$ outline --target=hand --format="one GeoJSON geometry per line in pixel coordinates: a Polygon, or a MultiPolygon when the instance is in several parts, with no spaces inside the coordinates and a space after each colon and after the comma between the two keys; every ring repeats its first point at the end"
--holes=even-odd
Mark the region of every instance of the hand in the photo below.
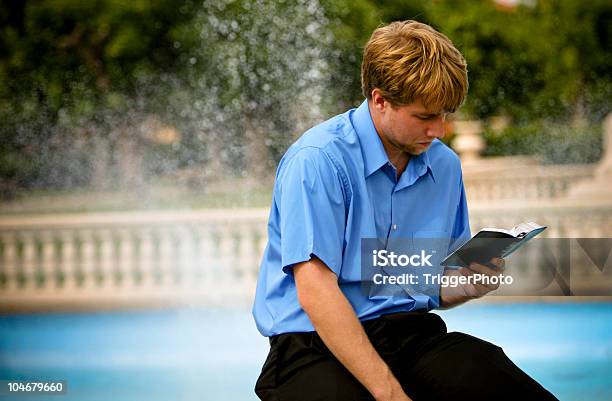
{"type": "Polygon", "coordinates": [[[375,401],[412,401],[411,397],[410,399],[402,390],[402,392],[401,394],[397,394],[395,395],[390,398],[384,398],[378,399],[375,401]]]}
{"type": "MultiPolygon", "coordinates": [[[[440,302],[442,306],[449,307],[467,301],[467,300],[481,297],[492,291],[496,290],[499,286],[499,282],[495,283],[475,283],[469,282],[465,284],[460,284],[456,287],[446,286],[442,286],[440,292],[440,302]]],[[[500,276],[503,272],[505,267],[505,263],[504,259],[498,258],[494,258],[488,263],[495,267],[495,269],[486,265],[475,263],[470,264],[469,267],[462,267],[457,270],[450,270],[445,271],[445,276],[464,276],[469,277],[477,274],[481,274],[489,276],[500,276]]]]}
{"type": "Polygon", "coordinates": [[[394,380],[392,384],[390,390],[389,388],[388,394],[375,396],[375,401],[412,401],[412,399],[406,395],[404,391],[398,381],[394,380]]]}

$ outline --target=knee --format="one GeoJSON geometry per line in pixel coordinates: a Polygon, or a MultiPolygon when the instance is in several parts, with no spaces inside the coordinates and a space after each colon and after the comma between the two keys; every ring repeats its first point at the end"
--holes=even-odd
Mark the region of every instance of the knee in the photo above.
{"type": "Polygon", "coordinates": [[[450,343],[454,344],[458,346],[462,349],[467,352],[485,352],[504,353],[502,348],[492,343],[482,339],[475,337],[471,335],[459,332],[452,332],[447,335],[450,337],[450,343]]]}

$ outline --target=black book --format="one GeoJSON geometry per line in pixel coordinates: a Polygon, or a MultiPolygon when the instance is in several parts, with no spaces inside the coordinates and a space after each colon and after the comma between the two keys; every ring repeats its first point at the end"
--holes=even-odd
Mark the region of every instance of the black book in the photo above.
{"type": "Polygon", "coordinates": [[[486,264],[493,258],[497,257],[501,258],[505,258],[511,254],[532,238],[543,231],[548,227],[531,222],[522,223],[509,230],[496,228],[484,228],[449,255],[440,264],[444,266],[467,266],[472,263],[486,264]]]}

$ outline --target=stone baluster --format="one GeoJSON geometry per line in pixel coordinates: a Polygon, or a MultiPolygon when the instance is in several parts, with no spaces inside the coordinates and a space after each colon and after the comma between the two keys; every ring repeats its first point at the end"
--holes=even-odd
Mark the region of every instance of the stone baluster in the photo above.
{"type": "Polygon", "coordinates": [[[37,273],[41,282],[40,284],[45,292],[52,292],[56,291],[63,286],[64,276],[60,266],[57,264],[58,257],[55,246],[53,233],[49,231],[42,231],[39,235],[41,243],[41,250],[39,258],[39,268],[37,273]]]}
{"type": "Polygon", "coordinates": [[[79,286],[77,277],[79,273],[78,269],[76,248],[75,243],[74,231],[69,229],[60,231],[59,236],[61,243],[61,253],[59,258],[61,270],[64,276],[63,288],[66,293],[76,290],[79,286]]]}
{"type": "Polygon", "coordinates": [[[255,282],[253,278],[253,272],[259,261],[259,252],[256,247],[255,236],[255,228],[250,225],[245,224],[240,231],[241,236],[240,238],[237,265],[239,285],[240,290],[239,291],[241,296],[252,297],[255,286],[255,282]]]}
{"type": "Polygon", "coordinates": [[[110,229],[104,228],[96,232],[100,242],[99,257],[98,263],[99,269],[97,273],[101,279],[101,283],[100,284],[104,291],[114,291],[118,284],[117,277],[118,269],[116,265],[116,257],[113,233],[110,229]]]}
{"type": "Polygon", "coordinates": [[[205,239],[204,237],[205,233],[201,225],[197,224],[192,227],[191,235],[192,234],[192,256],[190,277],[191,287],[193,289],[200,289],[203,281],[203,250],[202,246],[205,239]]]}
{"type": "Polygon", "coordinates": [[[135,283],[137,287],[146,290],[151,290],[154,286],[154,274],[155,251],[154,246],[155,246],[153,229],[147,227],[141,227],[138,232],[140,243],[138,258],[137,269],[138,278],[135,283]]]}
{"type": "Polygon", "coordinates": [[[119,243],[118,256],[116,262],[116,268],[121,278],[120,283],[120,287],[131,292],[135,286],[134,274],[135,272],[135,258],[136,256],[135,241],[133,233],[131,229],[120,229],[118,232],[119,243]]]}
{"type": "Polygon", "coordinates": [[[194,237],[193,232],[190,226],[179,227],[177,231],[176,254],[175,274],[178,279],[178,283],[180,287],[187,288],[191,287],[193,283],[192,276],[193,278],[195,256],[194,247],[194,237]]]}
{"type": "MultiPolygon", "coordinates": [[[[199,287],[208,290],[213,285],[214,281],[212,273],[213,266],[213,262],[215,255],[214,244],[214,240],[211,228],[209,225],[200,225],[198,229],[197,242],[197,252],[196,267],[197,271],[196,278],[199,287]]],[[[202,296],[206,298],[209,294],[205,291],[202,291],[202,296]]]]}
{"type": "Polygon", "coordinates": [[[156,272],[156,280],[159,286],[164,287],[173,287],[172,270],[175,264],[174,257],[174,233],[169,227],[165,226],[159,229],[158,234],[159,235],[158,242],[158,262],[156,272]]]}
{"type": "Polygon", "coordinates": [[[235,270],[235,255],[236,251],[235,246],[235,238],[233,234],[233,230],[227,225],[223,225],[219,227],[220,240],[219,245],[219,253],[215,263],[216,273],[216,281],[214,285],[219,291],[218,296],[225,297],[233,293],[233,287],[235,284],[236,279],[235,270]]]}
{"type": "Polygon", "coordinates": [[[1,264],[2,262],[1,270],[5,277],[5,282],[3,290],[7,292],[13,292],[18,289],[17,268],[18,270],[17,242],[14,232],[3,232],[1,239],[4,247],[1,264]]]}
{"type": "Polygon", "coordinates": [[[20,235],[20,239],[22,243],[22,251],[19,268],[20,270],[20,276],[25,290],[32,290],[36,288],[36,275],[38,268],[38,262],[36,252],[36,239],[32,233],[28,232],[22,232],[20,235]]]}
{"type": "Polygon", "coordinates": [[[213,303],[217,302],[221,296],[219,286],[222,268],[220,266],[223,262],[220,249],[221,235],[218,224],[210,224],[205,226],[204,230],[203,246],[201,257],[202,262],[201,266],[203,274],[203,282],[202,289],[206,296],[207,301],[213,303]]]}
{"type": "Polygon", "coordinates": [[[201,277],[202,269],[201,265],[202,253],[201,245],[202,239],[202,228],[198,225],[190,226],[189,234],[190,244],[190,254],[188,278],[187,286],[192,290],[200,288],[202,276],[201,277]]]}
{"type": "Polygon", "coordinates": [[[96,237],[95,238],[93,230],[81,230],[78,232],[80,243],[80,248],[78,266],[78,277],[82,277],[82,282],[81,286],[83,291],[88,292],[92,291],[98,286],[99,278],[98,280],[99,258],[99,249],[96,237]]]}

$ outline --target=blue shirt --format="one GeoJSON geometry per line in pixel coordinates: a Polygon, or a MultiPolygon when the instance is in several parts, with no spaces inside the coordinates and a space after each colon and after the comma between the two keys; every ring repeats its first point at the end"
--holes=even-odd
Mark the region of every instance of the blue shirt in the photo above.
{"type": "Polygon", "coordinates": [[[453,249],[471,236],[460,162],[456,154],[440,141],[435,140],[426,152],[412,157],[399,179],[393,166],[390,162],[370,116],[367,100],[357,108],[332,118],[310,129],[291,146],[281,160],[277,169],[268,227],[268,241],[260,267],[253,312],[258,329],[265,337],[290,332],[314,331],[312,324],[298,302],[292,266],[316,256],[337,275],[340,289],[350,302],[360,320],[372,319],[384,314],[417,310],[430,310],[439,306],[438,295],[369,296],[361,290],[361,238],[448,238],[449,249],[453,249]]]}

